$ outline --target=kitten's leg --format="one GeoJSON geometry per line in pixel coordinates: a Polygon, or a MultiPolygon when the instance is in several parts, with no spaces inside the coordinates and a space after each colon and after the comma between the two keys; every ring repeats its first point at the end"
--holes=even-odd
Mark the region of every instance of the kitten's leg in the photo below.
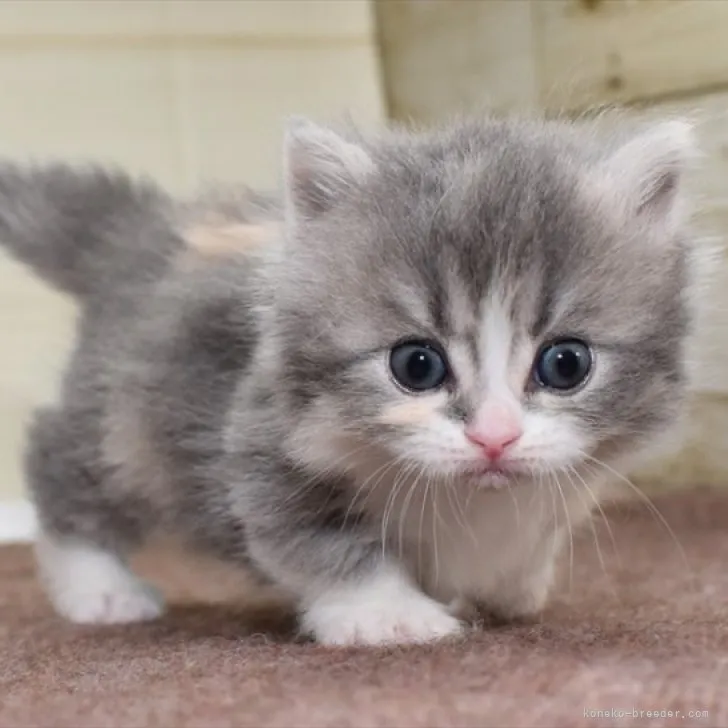
{"type": "MultiPolygon", "coordinates": [[[[336,483],[322,483],[319,489],[309,487],[309,478],[302,473],[300,483],[285,464],[268,463],[256,479],[251,472],[243,488],[249,510],[246,517],[249,557],[259,570],[298,598],[301,626],[321,643],[331,645],[374,645],[428,642],[461,632],[461,622],[449,614],[446,606],[425,595],[403,565],[383,553],[379,523],[368,522],[363,518],[347,518],[331,492],[346,493],[347,484],[338,489],[336,483]]],[[[245,458],[232,467],[241,473],[246,463],[250,471],[250,460],[245,458]]]]}
{"type": "Polygon", "coordinates": [[[508,622],[533,619],[542,611],[546,604],[554,582],[556,561],[563,539],[562,531],[547,537],[541,548],[535,552],[530,560],[524,562],[520,569],[499,582],[497,588],[487,595],[476,598],[481,609],[496,620],[508,622]]]}
{"type": "Polygon", "coordinates": [[[36,556],[41,579],[56,610],[71,621],[79,623],[117,623],[147,620],[159,616],[163,610],[163,602],[155,590],[137,578],[124,563],[124,555],[142,540],[144,533],[143,508],[116,501],[104,488],[105,484],[93,438],[87,423],[88,413],[77,413],[71,410],[46,410],[37,414],[28,434],[30,439],[26,459],[26,471],[41,527],[36,549],[36,556]]]}
{"type": "Polygon", "coordinates": [[[163,600],[155,588],[136,577],[117,554],[85,540],[66,536],[58,536],[45,531],[39,535],[36,552],[41,578],[56,611],[70,621],[81,624],[109,624],[145,621],[157,618],[164,611],[163,600]]]}

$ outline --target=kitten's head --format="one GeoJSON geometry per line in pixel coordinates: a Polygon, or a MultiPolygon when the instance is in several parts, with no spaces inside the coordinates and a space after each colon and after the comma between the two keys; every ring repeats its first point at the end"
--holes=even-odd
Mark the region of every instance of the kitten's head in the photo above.
{"type": "Polygon", "coordinates": [[[600,138],[590,126],[568,123],[487,120],[429,133],[390,132],[374,139],[347,137],[307,122],[295,122],[287,135],[285,169],[286,242],[276,299],[279,382],[288,409],[289,445],[297,461],[329,469],[346,468],[358,455],[371,457],[374,450],[435,475],[471,474],[488,486],[504,475],[532,476],[613,459],[639,450],[677,418],[685,385],[684,348],[691,327],[690,294],[694,245],[685,232],[681,176],[692,147],[691,129],[683,122],[667,121],[624,138],[600,138]]]}

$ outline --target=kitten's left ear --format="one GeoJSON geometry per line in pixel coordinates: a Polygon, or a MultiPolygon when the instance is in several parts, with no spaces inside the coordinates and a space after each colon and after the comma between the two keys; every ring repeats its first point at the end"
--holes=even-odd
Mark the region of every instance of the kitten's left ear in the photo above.
{"type": "Polygon", "coordinates": [[[601,170],[603,180],[618,197],[623,211],[631,218],[641,219],[650,224],[673,226],[679,223],[683,213],[680,192],[683,176],[690,163],[697,155],[697,145],[692,125],[684,121],[672,120],[658,123],[625,143],[605,161],[601,170]]]}
{"type": "Polygon", "coordinates": [[[373,160],[363,148],[345,139],[332,130],[304,119],[296,118],[289,122],[285,135],[284,168],[286,203],[295,217],[313,218],[331,208],[341,196],[354,187],[373,169],[373,160]]]}

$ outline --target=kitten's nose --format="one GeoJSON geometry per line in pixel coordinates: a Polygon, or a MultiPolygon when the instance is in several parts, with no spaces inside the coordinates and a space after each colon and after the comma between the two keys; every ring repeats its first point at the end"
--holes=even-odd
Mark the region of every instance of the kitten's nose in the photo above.
{"type": "Polygon", "coordinates": [[[502,456],[505,451],[519,440],[523,433],[522,418],[516,407],[509,403],[496,400],[492,400],[485,403],[480,407],[473,420],[466,428],[465,433],[468,440],[479,447],[489,459],[496,460],[502,456]]]}
{"type": "Polygon", "coordinates": [[[465,436],[474,444],[481,448],[490,460],[497,460],[512,445],[518,441],[523,433],[520,429],[511,431],[509,430],[503,430],[497,433],[492,433],[478,432],[471,430],[465,430],[465,436]]]}
{"type": "Polygon", "coordinates": [[[484,428],[478,428],[470,427],[466,428],[465,434],[469,441],[481,448],[486,456],[491,460],[498,460],[508,448],[519,440],[523,433],[522,428],[516,423],[500,423],[492,427],[484,428]]]}

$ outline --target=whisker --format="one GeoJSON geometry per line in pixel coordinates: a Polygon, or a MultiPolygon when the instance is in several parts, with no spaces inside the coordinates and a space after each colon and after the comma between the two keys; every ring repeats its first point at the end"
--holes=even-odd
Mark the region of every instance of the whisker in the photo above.
{"type": "MultiPolygon", "coordinates": [[[[537,474],[538,474],[538,484],[537,488],[539,495],[540,504],[539,515],[539,523],[543,522],[544,510],[545,506],[544,506],[543,483],[543,474],[540,469],[537,474]]],[[[536,489],[533,490],[536,491],[536,489]]]]}
{"type": "Polygon", "coordinates": [[[465,513],[471,512],[470,511],[470,505],[471,501],[475,495],[476,493],[476,488],[471,488],[468,496],[466,499],[464,509],[465,513]]]}
{"type": "Polygon", "coordinates": [[[421,468],[415,464],[407,470],[407,477],[410,478],[410,473],[414,472],[414,480],[411,481],[409,488],[403,500],[400,512],[398,534],[398,546],[400,559],[402,559],[404,539],[404,531],[406,524],[406,515],[410,505],[412,498],[416,492],[421,475],[421,468]]]}
{"type": "Polygon", "coordinates": [[[422,498],[422,504],[420,514],[420,518],[418,536],[418,569],[419,573],[423,573],[422,564],[422,548],[423,542],[422,535],[427,499],[427,495],[429,491],[430,484],[428,480],[426,486],[426,490],[422,498]]]}
{"type": "Polygon", "coordinates": [[[337,465],[342,462],[348,459],[353,455],[370,445],[367,443],[351,451],[347,451],[325,467],[313,471],[307,479],[296,488],[283,500],[281,505],[287,505],[292,501],[303,496],[313,487],[318,485],[335,471],[337,465]]]}
{"type": "Polygon", "coordinates": [[[545,473],[546,476],[552,503],[552,509],[554,524],[556,530],[560,529],[560,526],[558,516],[558,510],[556,500],[555,491],[552,483],[553,471],[554,470],[550,469],[545,473]]]}
{"type": "Polygon", "coordinates": [[[553,468],[547,468],[546,473],[547,481],[551,497],[553,518],[553,525],[551,543],[551,549],[553,553],[557,553],[558,548],[560,548],[563,529],[559,522],[557,502],[555,494],[555,490],[551,482],[554,472],[553,468]]]}
{"type": "Polygon", "coordinates": [[[573,467],[569,466],[564,472],[569,482],[580,501],[584,506],[589,514],[588,519],[593,538],[598,560],[603,574],[610,584],[610,589],[614,592],[613,586],[607,570],[596,528],[591,514],[591,510],[584,500],[580,492],[579,487],[572,478],[572,474],[579,478],[588,490],[586,484],[573,467]]]}
{"type": "MultiPolygon", "coordinates": [[[[607,515],[604,509],[585,478],[579,473],[577,469],[572,466],[571,469],[573,473],[581,482],[592,499],[596,507],[607,530],[612,546],[613,552],[617,561],[619,570],[622,570],[623,564],[616,542],[615,536],[607,515]]],[[[590,467],[590,472],[594,472],[590,467]]]]}
{"type": "Polygon", "coordinates": [[[573,589],[574,548],[573,537],[573,530],[567,501],[560,483],[554,473],[554,481],[558,489],[558,491],[562,501],[569,537],[569,593],[571,593],[573,589]]]}
{"type": "Polygon", "coordinates": [[[386,557],[386,549],[388,538],[389,521],[396,503],[396,497],[401,486],[404,481],[400,481],[396,479],[390,492],[388,495],[383,511],[381,529],[382,551],[382,556],[386,557]]]}
{"type": "Polygon", "coordinates": [[[350,502],[343,520],[342,529],[346,525],[348,518],[356,504],[357,499],[362,494],[369,483],[379,474],[380,474],[374,484],[367,492],[360,505],[363,509],[365,504],[372,494],[383,481],[389,471],[394,467],[400,464],[402,459],[398,457],[393,460],[386,462],[378,468],[359,485],[350,502]]]}
{"type": "Polygon", "coordinates": [[[459,490],[457,490],[454,482],[456,477],[451,473],[445,485],[446,494],[457,523],[466,533],[468,537],[472,542],[474,546],[478,546],[478,541],[472,526],[467,519],[467,515],[464,510],[459,498],[459,490]]]}
{"type": "MultiPolygon", "coordinates": [[[[438,508],[436,486],[433,486],[432,491],[432,504],[433,516],[432,520],[433,542],[434,572],[434,583],[439,585],[439,549],[437,531],[438,533],[437,523],[438,521],[444,525],[445,525],[440,516],[438,508]]],[[[430,491],[430,480],[428,479],[425,498],[430,491]]]]}
{"type": "Polygon", "coordinates": [[[642,501],[647,507],[653,515],[661,524],[669,535],[678,551],[684,566],[692,577],[694,574],[689,562],[686,552],[683,546],[665,517],[649,497],[629,479],[604,462],[586,453],[582,453],[583,457],[602,467],[628,486],[642,501]]]}
{"type": "Polygon", "coordinates": [[[507,481],[506,485],[509,495],[514,505],[516,520],[516,530],[520,532],[521,521],[521,517],[520,510],[517,498],[512,489],[511,483],[507,481]]]}

